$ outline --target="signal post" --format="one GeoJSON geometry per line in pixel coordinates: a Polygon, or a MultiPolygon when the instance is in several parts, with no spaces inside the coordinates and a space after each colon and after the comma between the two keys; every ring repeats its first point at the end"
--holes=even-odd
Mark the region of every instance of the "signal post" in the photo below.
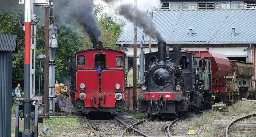
{"type": "MultiPolygon", "coordinates": [[[[33,14],[33,6],[48,6],[53,3],[48,1],[50,0],[19,0],[19,4],[24,4],[25,6],[25,12],[24,27],[25,35],[24,56],[24,98],[17,98],[16,101],[17,102],[16,107],[16,120],[15,137],[38,137],[38,113],[39,107],[38,100],[33,98],[35,94],[35,62],[36,40],[36,25],[38,21],[37,17],[33,14]],[[24,130],[23,132],[19,132],[19,118],[24,118],[24,130]],[[32,132],[31,129],[31,119],[34,119],[34,129],[32,132]],[[20,109],[20,102],[23,102],[23,109],[20,109]],[[33,28],[33,31],[31,31],[31,28],[33,28]],[[32,55],[31,57],[31,53],[32,51],[32,55]],[[32,106],[32,102],[34,103],[32,106]]],[[[56,49],[56,45],[57,41],[56,35],[52,36],[50,36],[50,41],[49,41],[53,48],[56,49]]],[[[55,57],[55,53],[54,51],[51,55],[55,57]]],[[[53,74],[52,72],[51,76],[55,74],[53,69],[53,74]]],[[[48,17],[44,19],[48,20],[48,17]]],[[[47,104],[50,102],[44,102],[47,104]]],[[[44,27],[48,27],[50,26],[46,26],[44,27]]],[[[52,78],[55,79],[55,77],[52,78]]]]}

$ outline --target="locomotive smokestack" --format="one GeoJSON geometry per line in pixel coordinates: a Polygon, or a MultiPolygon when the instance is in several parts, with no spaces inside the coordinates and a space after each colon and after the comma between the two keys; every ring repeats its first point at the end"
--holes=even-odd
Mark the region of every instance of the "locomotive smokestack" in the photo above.
{"type": "Polygon", "coordinates": [[[103,47],[103,44],[100,40],[98,43],[100,49],[104,48],[103,47]]]}
{"type": "Polygon", "coordinates": [[[166,42],[159,42],[158,45],[158,55],[159,61],[165,61],[167,55],[166,54],[166,42]]]}

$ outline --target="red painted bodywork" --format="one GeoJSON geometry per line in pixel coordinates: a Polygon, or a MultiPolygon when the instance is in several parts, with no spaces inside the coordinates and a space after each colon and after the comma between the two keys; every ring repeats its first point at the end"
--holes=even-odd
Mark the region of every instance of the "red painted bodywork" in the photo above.
{"type": "Polygon", "coordinates": [[[218,92],[222,93],[226,92],[227,88],[225,76],[227,76],[230,70],[230,63],[228,58],[224,55],[213,52],[207,51],[190,51],[194,53],[196,57],[209,58],[211,61],[212,80],[212,92],[214,93],[218,92]]]}
{"type": "Polygon", "coordinates": [[[182,92],[176,91],[172,91],[170,92],[142,92],[141,94],[145,95],[145,99],[146,101],[150,101],[152,99],[154,101],[155,101],[159,100],[162,95],[163,97],[163,99],[167,101],[174,101],[176,100],[176,96],[182,94],[182,92]],[[170,97],[165,97],[168,96],[170,97]]]}
{"type": "Polygon", "coordinates": [[[78,70],[76,74],[76,89],[79,90],[80,90],[80,84],[83,83],[86,85],[85,91],[86,90],[88,92],[94,92],[99,90],[98,84],[99,85],[98,75],[96,70],[78,70]]]}
{"type": "MultiPolygon", "coordinates": [[[[85,65],[83,66],[76,66],[78,70],[76,73],[76,91],[80,91],[80,84],[83,83],[86,85],[85,91],[86,97],[84,101],[84,104],[86,108],[98,107],[99,102],[99,98],[101,95],[102,99],[100,104],[102,109],[107,108],[115,108],[116,99],[115,98],[115,92],[117,92],[115,86],[118,82],[119,83],[121,87],[118,91],[123,93],[123,98],[125,97],[124,93],[125,81],[124,83],[125,78],[125,74],[124,70],[125,64],[125,55],[123,52],[105,49],[102,49],[102,53],[106,55],[106,65],[107,69],[103,69],[101,75],[101,86],[102,92],[99,92],[99,77],[97,73],[97,71],[94,67],[94,56],[100,51],[97,49],[93,50],[87,50],[80,52],[76,54],[76,57],[80,55],[81,57],[81,55],[85,57],[85,65]],[[123,66],[116,66],[116,57],[118,56],[122,56],[123,58],[123,66]]],[[[79,96],[80,92],[76,92],[75,93],[75,98],[80,101],[79,96]]]]}
{"type": "Polygon", "coordinates": [[[102,91],[105,92],[111,92],[116,91],[115,86],[118,82],[121,86],[120,90],[124,91],[124,78],[125,80],[124,76],[125,76],[123,71],[119,70],[120,71],[116,70],[104,70],[102,74],[102,83],[105,83],[102,86],[102,91]]]}
{"type": "Polygon", "coordinates": [[[30,52],[31,38],[30,39],[31,35],[31,22],[25,22],[25,41],[24,54],[25,52],[24,57],[24,64],[30,64],[30,52]]]}

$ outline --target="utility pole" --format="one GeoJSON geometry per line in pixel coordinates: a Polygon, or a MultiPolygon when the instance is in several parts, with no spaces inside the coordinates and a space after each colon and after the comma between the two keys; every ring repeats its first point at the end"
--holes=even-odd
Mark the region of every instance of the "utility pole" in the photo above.
{"type": "MultiPolygon", "coordinates": [[[[149,38],[150,36],[149,41],[149,53],[151,53],[151,34],[152,36],[151,31],[151,25],[153,24],[150,24],[150,34],[149,38]]],[[[150,20],[152,20],[153,14],[153,10],[151,8],[150,13],[150,20]]]]}
{"type": "Polygon", "coordinates": [[[144,34],[142,34],[142,39],[140,47],[141,50],[140,55],[140,84],[143,85],[144,81],[144,52],[143,48],[144,40],[144,34]]]}
{"type": "Polygon", "coordinates": [[[133,66],[133,110],[136,110],[137,108],[137,15],[136,17],[137,13],[136,14],[137,6],[137,0],[134,0],[134,51],[133,66]]]}
{"type": "Polygon", "coordinates": [[[49,6],[45,6],[45,22],[44,26],[45,24],[44,32],[45,38],[44,36],[45,41],[45,45],[44,49],[45,53],[44,53],[46,57],[45,56],[44,67],[44,102],[45,106],[44,113],[47,114],[49,113],[49,6]]]}

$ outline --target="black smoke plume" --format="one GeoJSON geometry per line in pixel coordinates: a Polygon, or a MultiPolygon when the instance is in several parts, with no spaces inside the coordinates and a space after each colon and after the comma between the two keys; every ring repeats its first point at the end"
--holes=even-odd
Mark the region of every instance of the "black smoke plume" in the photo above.
{"type": "Polygon", "coordinates": [[[160,33],[159,33],[151,19],[147,16],[147,13],[136,8],[134,9],[132,5],[128,4],[124,4],[119,7],[117,13],[123,16],[130,21],[134,22],[135,20],[136,22],[136,23],[139,27],[143,28],[143,29],[146,34],[151,36],[152,38],[157,39],[157,40],[162,42],[163,40],[160,33]]]}
{"type": "Polygon", "coordinates": [[[98,23],[93,13],[94,7],[94,5],[93,0],[56,0],[54,4],[56,5],[54,11],[55,9],[55,14],[59,19],[60,23],[67,22],[69,17],[69,19],[73,19],[82,26],[84,32],[88,34],[90,38],[93,43],[100,41],[101,37],[101,32],[99,28],[98,23]],[[67,14],[69,16],[64,16],[67,14]]]}
{"type": "MultiPolygon", "coordinates": [[[[127,19],[128,20],[134,23],[135,23],[144,30],[144,34],[145,33],[153,38],[159,40],[157,41],[162,42],[164,41],[159,32],[156,28],[154,24],[151,19],[147,16],[147,12],[142,11],[130,4],[123,4],[119,5],[116,12],[120,15],[127,19]]],[[[117,2],[121,0],[102,0],[105,2],[109,4],[113,2],[117,2]]]]}

